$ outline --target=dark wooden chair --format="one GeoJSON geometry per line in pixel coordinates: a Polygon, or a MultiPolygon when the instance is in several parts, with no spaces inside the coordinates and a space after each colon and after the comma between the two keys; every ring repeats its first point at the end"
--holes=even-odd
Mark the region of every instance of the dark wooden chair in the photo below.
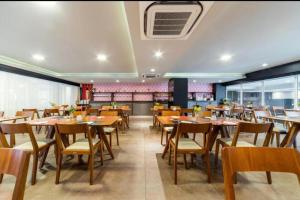
{"type": "Polygon", "coordinates": [[[90,185],[94,184],[93,183],[94,156],[97,151],[100,151],[101,164],[103,164],[103,158],[101,140],[92,137],[89,128],[87,124],[56,124],[56,138],[58,150],[57,157],[57,163],[58,161],[56,172],[56,179],[55,184],[59,184],[61,170],[62,162],[63,155],[72,155],[77,154],[79,157],[83,155],[88,155],[88,162],[90,174],[90,185]],[[72,134],[84,134],[87,138],[77,140],[69,146],[66,136],[72,134]]]}
{"type": "MultiPolygon", "coordinates": [[[[38,140],[37,141],[33,133],[32,128],[31,126],[25,123],[19,123],[15,124],[9,123],[2,123],[1,125],[0,123],[1,131],[1,139],[5,138],[4,134],[6,133],[10,135],[10,138],[12,135],[21,134],[28,134],[30,139],[30,141],[15,146],[11,144],[10,145],[11,148],[18,149],[28,151],[33,155],[33,159],[32,176],[31,183],[33,186],[36,182],[37,169],[38,161],[39,154],[52,145],[56,145],[54,139],[50,139],[38,140]]],[[[6,142],[2,142],[6,144],[8,143],[6,142]]]]}
{"type": "Polygon", "coordinates": [[[2,199],[23,200],[25,189],[28,170],[29,163],[30,159],[30,152],[28,152],[20,150],[7,148],[0,148],[0,184],[2,181],[4,173],[5,174],[7,174],[12,175],[16,177],[16,183],[13,192],[12,197],[5,197],[2,199]]]}
{"type": "Polygon", "coordinates": [[[225,192],[225,200],[235,200],[235,194],[233,185],[234,181],[234,177],[237,172],[258,171],[281,172],[293,173],[297,175],[299,183],[300,185],[300,154],[296,150],[289,148],[279,148],[257,147],[237,147],[239,148],[231,147],[227,147],[222,149],[222,157],[223,169],[225,192]]]}
{"type": "Polygon", "coordinates": [[[171,156],[173,152],[174,162],[173,160],[174,168],[174,183],[177,184],[177,158],[178,154],[183,154],[184,156],[184,160],[186,168],[187,168],[186,158],[186,154],[190,154],[192,155],[199,154],[203,155],[204,160],[206,164],[207,172],[207,180],[210,184],[211,180],[210,167],[209,150],[207,147],[207,142],[203,145],[201,145],[194,140],[190,138],[188,138],[186,134],[189,133],[205,134],[206,136],[211,130],[212,124],[210,123],[192,124],[194,123],[179,123],[177,129],[176,134],[174,138],[170,138],[169,143],[169,164],[171,164],[171,156]]]}

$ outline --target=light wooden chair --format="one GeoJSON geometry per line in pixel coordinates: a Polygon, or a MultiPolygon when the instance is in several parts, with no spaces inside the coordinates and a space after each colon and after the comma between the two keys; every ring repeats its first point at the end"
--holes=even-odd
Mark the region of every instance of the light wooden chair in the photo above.
{"type": "Polygon", "coordinates": [[[61,169],[63,155],[72,155],[76,154],[79,156],[84,155],[88,155],[88,162],[90,174],[90,185],[94,184],[93,183],[93,175],[94,161],[94,157],[95,153],[99,150],[100,152],[101,164],[103,164],[103,158],[101,140],[92,138],[91,133],[87,124],[56,124],[56,139],[58,148],[57,159],[56,179],[55,184],[59,184],[61,169]],[[67,141],[66,136],[72,134],[84,134],[87,138],[77,140],[73,143],[70,146],[67,141]]]}
{"type": "Polygon", "coordinates": [[[27,109],[23,109],[21,110],[27,112],[28,111],[32,111],[34,113],[33,116],[32,120],[36,118],[39,119],[40,118],[38,110],[34,108],[31,108],[27,109]]]}
{"type": "MultiPolygon", "coordinates": [[[[252,115],[254,118],[255,123],[264,123],[269,121],[274,123],[273,132],[271,139],[271,143],[273,143],[273,139],[275,135],[276,137],[276,144],[278,148],[280,145],[280,134],[287,134],[288,131],[287,128],[285,128],[284,124],[278,123],[273,120],[266,120],[262,117],[267,117],[272,116],[270,111],[265,110],[261,110],[257,111],[258,110],[253,110],[252,113],[253,113],[252,115]]],[[[256,134],[254,140],[254,144],[256,144],[257,140],[258,134],[256,134]]]]}
{"type": "Polygon", "coordinates": [[[299,183],[300,185],[300,154],[296,150],[289,148],[278,148],[256,147],[241,147],[237,148],[231,147],[227,147],[222,149],[222,158],[224,179],[225,193],[225,200],[235,200],[235,194],[233,184],[234,180],[233,179],[237,172],[263,171],[276,172],[282,172],[293,173],[297,175],[299,183]]]}
{"type": "Polygon", "coordinates": [[[192,108],[181,108],[180,110],[181,116],[186,116],[193,115],[194,111],[192,108]]]}
{"type": "MultiPolygon", "coordinates": [[[[112,127],[103,127],[103,130],[105,134],[109,136],[109,141],[111,147],[112,145],[112,135],[115,131],[116,134],[117,144],[119,147],[119,139],[118,130],[118,126],[116,123],[116,126],[112,127]]],[[[116,111],[101,111],[100,116],[118,116],[118,112],[116,111]]]]}
{"type": "Polygon", "coordinates": [[[32,131],[32,127],[29,125],[25,123],[19,123],[15,124],[9,123],[2,123],[1,125],[0,123],[1,131],[1,138],[5,138],[4,134],[6,133],[10,135],[10,139],[12,135],[21,134],[28,134],[30,139],[30,141],[14,146],[10,143],[10,147],[13,147],[15,149],[25,150],[30,152],[33,156],[33,160],[32,175],[31,183],[33,186],[36,182],[37,169],[38,161],[39,154],[52,145],[54,145],[56,150],[56,146],[55,141],[56,140],[52,139],[36,140],[36,139],[32,131]]]}
{"type": "Polygon", "coordinates": [[[99,109],[97,108],[89,108],[90,109],[87,109],[86,113],[88,114],[86,115],[99,116],[99,109]]]}
{"type": "Polygon", "coordinates": [[[274,116],[285,116],[285,110],[283,106],[274,106],[272,107],[274,114],[274,116]]]}
{"type": "Polygon", "coordinates": [[[103,109],[108,110],[114,108],[112,106],[104,105],[100,107],[103,109]]]}
{"type": "MultiPolygon", "coordinates": [[[[17,111],[15,115],[16,116],[25,116],[29,118],[31,120],[35,119],[34,118],[34,112],[32,111],[17,111]]],[[[27,121],[27,119],[23,119],[26,121],[27,121]]],[[[16,121],[17,120],[13,121],[16,122],[16,121]]]]}
{"type": "Polygon", "coordinates": [[[22,200],[23,200],[25,189],[28,170],[29,163],[30,159],[30,153],[25,151],[15,149],[5,148],[0,148],[0,184],[2,181],[4,173],[5,174],[7,174],[12,175],[16,177],[16,181],[12,196],[8,197],[2,196],[3,194],[0,195],[3,199],[22,200]]]}
{"type": "MultiPolygon", "coordinates": [[[[161,145],[163,145],[163,141],[164,133],[166,133],[166,143],[168,140],[168,135],[172,133],[173,129],[173,126],[163,126],[161,132],[161,145]]],[[[180,114],[181,114],[179,110],[175,111],[171,110],[164,110],[161,112],[161,116],[180,116],[180,114]]]]}
{"type": "MultiPolygon", "coordinates": [[[[246,134],[244,133],[250,134],[265,134],[265,139],[262,146],[266,147],[268,146],[271,138],[273,126],[273,123],[258,123],[240,122],[238,125],[237,129],[232,139],[230,138],[220,138],[216,140],[215,159],[215,169],[217,169],[218,163],[219,146],[226,147],[232,146],[233,147],[255,147],[255,145],[245,141],[238,140],[240,134],[246,134]]],[[[267,172],[267,174],[268,182],[271,183],[271,178],[270,173],[267,172]]]]}
{"type": "Polygon", "coordinates": [[[206,162],[207,174],[207,180],[210,184],[211,180],[210,167],[209,150],[207,147],[207,142],[203,145],[201,145],[194,140],[187,137],[182,137],[187,135],[184,134],[191,133],[197,133],[197,134],[201,133],[206,135],[207,134],[211,131],[212,124],[210,123],[192,124],[194,123],[180,123],[177,128],[175,137],[170,139],[169,142],[169,164],[171,164],[171,156],[173,151],[174,161],[174,183],[177,184],[177,158],[178,154],[183,154],[184,156],[184,160],[186,168],[187,168],[186,159],[186,154],[194,154],[192,155],[199,154],[204,155],[204,161],[206,162]]]}
{"type": "Polygon", "coordinates": [[[60,116],[60,114],[59,109],[55,108],[50,108],[52,109],[45,109],[43,115],[43,117],[60,116]]]}
{"type": "Polygon", "coordinates": [[[73,116],[76,117],[80,115],[82,116],[86,116],[87,114],[87,112],[85,111],[75,111],[74,113],[73,111],[73,116]]]}

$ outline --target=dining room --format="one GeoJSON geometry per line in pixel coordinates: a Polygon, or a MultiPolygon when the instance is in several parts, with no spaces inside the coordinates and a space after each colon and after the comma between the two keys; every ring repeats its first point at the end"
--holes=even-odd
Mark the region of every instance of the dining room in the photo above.
{"type": "Polygon", "coordinates": [[[300,33],[300,2],[294,1],[1,1],[0,7],[0,200],[51,200],[55,199],[74,200],[78,199],[131,200],[219,199],[300,200],[300,83],[300,46],[298,38],[300,33]]]}

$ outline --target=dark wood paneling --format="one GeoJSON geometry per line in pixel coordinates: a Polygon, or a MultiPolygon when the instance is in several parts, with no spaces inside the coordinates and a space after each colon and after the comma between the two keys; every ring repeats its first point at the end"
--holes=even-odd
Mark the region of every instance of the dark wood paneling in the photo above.
{"type": "Polygon", "coordinates": [[[13,67],[1,64],[0,65],[0,71],[4,71],[7,72],[21,75],[31,77],[37,78],[50,81],[62,83],[71,85],[80,87],[80,84],[78,83],[69,81],[53,77],[46,75],[41,74],[39,73],[28,71],[26,70],[13,67]]]}

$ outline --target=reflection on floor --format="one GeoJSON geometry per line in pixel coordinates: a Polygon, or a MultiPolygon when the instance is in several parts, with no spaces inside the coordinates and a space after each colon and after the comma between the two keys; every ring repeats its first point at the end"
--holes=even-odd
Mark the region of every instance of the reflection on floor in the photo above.
{"type": "MultiPolygon", "coordinates": [[[[30,185],[31,170],[29,173],[25,195],[25,200],[55,200],[62,199],[66,200],[93,199],[103,199],[108,200],[113,199],[132,200],[169,199],[167,200],[182,199],[188,200],[191,199],[209,199],[220,200],[224,199],[223,184],[223,179],[220,165],[217,172],[212,174],[212,184],[206,183],[206,173],[204,168],[200,159],[196,161],[196,165],[187,170],[182,164],[179,164],[178,180],[178,185],[173,185],[173,167],[168,165],[167,157],[162,161],[161,154],[163,148],[160,144],[160,131],[150,128],[153,119],[149,117],[133,117],[130,122],[130,130],[120,135],[120,147],[116,146],[114,139],[113,142],[113,150],[115,155],[115,159],[111,161],[107,155],[103,166],[101,167],[99,162],[96,163],[94,185],[89,186],[89,175],[87,169],[87,165],[77,165],[77,159],[69,160],[65,159],[61,177],[61,183],[55,186],[55,164],[54,159],[53,148],[47,160],[47,165],[38,174],[37,184],[33,186],[30,185]]],[[[238,183],[235,187],[236,193],[236,198],[245,200],[250,199],[286,199],[293,200],[300,199],[300,190],[298,181],[295,175],[277,173],[273,173],[273,184],[268,186],[265,173],[240,173],[238,176],[238,183]]],[[[0,200],[7,193],[12,189],[14,181],[13,177],[5,176],[3,182],[0,186],[0,200]]],[[[213,161],[213,152],[211,158],[213,161]]]]}

